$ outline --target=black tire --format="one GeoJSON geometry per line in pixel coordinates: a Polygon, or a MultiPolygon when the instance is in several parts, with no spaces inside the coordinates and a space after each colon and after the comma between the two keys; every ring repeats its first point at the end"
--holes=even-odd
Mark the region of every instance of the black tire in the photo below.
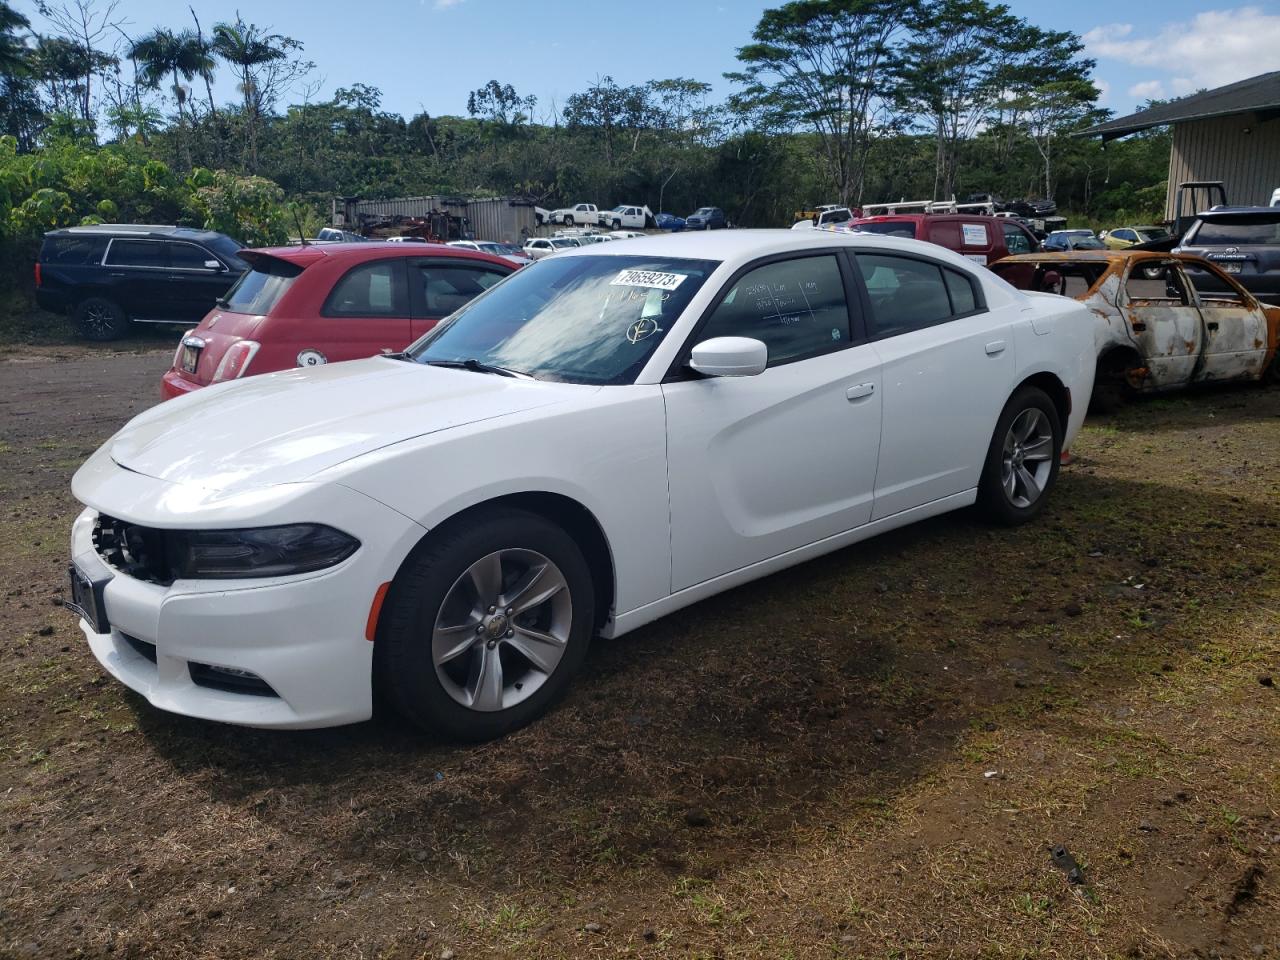
{"type": "Polygon", "coordinates": [[[573,215],[568,215],[564,218],[564,222],[566,226],[576,226],[576,219],[573,215]]]}
{"type": "Polygon", "coordinates": [[[101,297],[89,297],[77,304],[73,316],[82,336],[86,339],[97,342],[109,341],[123,337],[129,327],[129,320],[123,309],[114,301],[101,297]]]}
{"type": "Polygon", "coordinates": [[[1057,410],[1049,396],[1037,387],[1025,386],[1018,390],[1006,405],[999,418],[991,440],[978,488],[978,504],[983,514],[992,522],[1010,526],[1028,522],[1042,511],[1058,475],[1063,439],[1063,429],[1057,410]],[[1003,483],[1005,442],[1015,421],[1026,412],[1036,410],[1046,418],[1052,441],[1047,475],[1039,485],[1040,494],[1028,504],[1020,505],[1010,496],[1003,483]]]}
{"type": "Polygon", "coordinates": [[[411,554],[392,584],[380,622],[375,645],[375,685],[378,692],[400,715],[424,731],[435,732],[457,740],[477,742],[500,737],[538,718],[564,693],[585,656],[594,627],[594,592],[591,574],[580,548],[567,532],[541,516],[518,509],[500,508],[444,525],[411,554]],[[488,712],[472,709],[455,700],[440,679],[432,656],[431,639],[437,617],[451,589],[475,562],[495,552],[510,549],[533,550],[552,561],[563,575],[571,599],[572,613],[567,642],[558,664],[534,692],[509,708],[488,712]]]}

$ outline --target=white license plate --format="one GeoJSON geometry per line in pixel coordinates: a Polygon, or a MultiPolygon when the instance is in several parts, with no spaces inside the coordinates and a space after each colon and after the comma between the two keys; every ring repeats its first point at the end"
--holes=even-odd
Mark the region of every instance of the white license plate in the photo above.
{"type": "Polygon", "coordinates": [[[181,369],[188,373],[195,374],[200,352],[200,348],[184,344],[183,347],[181,361],[181,369]]]}
{"type": "Polygon", "coordinates": [[[1220,265],[1225,272],[1231,274],[1239,274],[1242,268],[1242,264],[1235,262],[1220,263],[1220,265]]]}

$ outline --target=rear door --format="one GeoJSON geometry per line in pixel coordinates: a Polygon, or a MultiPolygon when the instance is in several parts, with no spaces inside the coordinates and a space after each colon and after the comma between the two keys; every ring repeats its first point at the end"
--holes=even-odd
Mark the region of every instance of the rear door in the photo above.
{"type": "Polygon", "coordinates": [[[168,278],[168,261],[165,241],[139,238],[114,237],[109,243],[104,259],[109,291],[106,295],[117,301],[130,318],[156,321],[174,319],[178,308],[170,301],[173,295],[168,278]]]}
{"type": "Polygon", "coordinates": [[[381,258],[352,266],[334,284],[318,316],[290,326],[294,332],[299,365],[364,358],[382,353],[400,351],[413,340],[408,286],[404,258],[381,258]]]}
{"type": "Polygon", "coordinates": [[[1210,265],[1183,261],[1180,265],[1203,318],[1205,343],[1202,360],[1195,372],[1194,380],[1201,381],[1256,379],[1262,375],[1268,346],[1268,331],[1265,315],[1257,301],[1234,282],[1210,265]]]}
{"type": "Polygon", "coordinates": [[[867,297],[869,334],[883,365],[883,426],[872,519],[878,519],[976,488],[999,415],[1012,392],[1015,367],[1011,324],[1016,308],[988,309],[979,282],[966,272],[920,256],[887,251],[883,253],[858,253],[856,259],[867,297]]]}
{"type": "Polygon", "coordinates": [[[407,268],[410,291],[411,321],[411,342],[430,330],[442,319],[455,311],[514,271],[480,261],[469,261],[458,258],[422,258],[410,261],[407,268]]]}

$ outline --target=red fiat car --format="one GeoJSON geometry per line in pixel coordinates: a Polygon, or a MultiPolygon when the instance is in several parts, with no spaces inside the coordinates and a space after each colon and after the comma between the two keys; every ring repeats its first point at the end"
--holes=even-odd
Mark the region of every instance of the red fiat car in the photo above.
{"type": "Polygon", "coordinates": [[[343,243],[245,250],[238,254],[251,266],[200,323],[182,338],[171,369],[163,377],[161,394],[168,399],[214,383],[267,372],[367,357],[402,350],[442,319],[518,268],[503,258],[459,248],[433,244],[343,243]]]}

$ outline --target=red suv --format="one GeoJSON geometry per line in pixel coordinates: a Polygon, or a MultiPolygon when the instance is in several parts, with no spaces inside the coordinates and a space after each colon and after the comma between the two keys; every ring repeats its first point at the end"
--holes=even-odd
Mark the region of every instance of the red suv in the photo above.
{"type": "Polygon", "coordinates": [[[501,257],[443,245],[364,243],[341,243],[244,250],[238,254],[250,267],[193,331],[183,337],[171,368],[163,377],[161,396],[168,399],[214,383],[250,375],[359,358],[402,350],[442,319],[518,268],[501,257]]]}
{"type": "Polygon", "coordinates": [[[1010,254],[1036,252],[1040,245],[1034,235],[1020,224],[1010,219],[981,215],[947,214],[895,214],[857,219],[847,223],[847,229],[916,239],[938,244],[979,263],[990,264],[1010,254]]]}

